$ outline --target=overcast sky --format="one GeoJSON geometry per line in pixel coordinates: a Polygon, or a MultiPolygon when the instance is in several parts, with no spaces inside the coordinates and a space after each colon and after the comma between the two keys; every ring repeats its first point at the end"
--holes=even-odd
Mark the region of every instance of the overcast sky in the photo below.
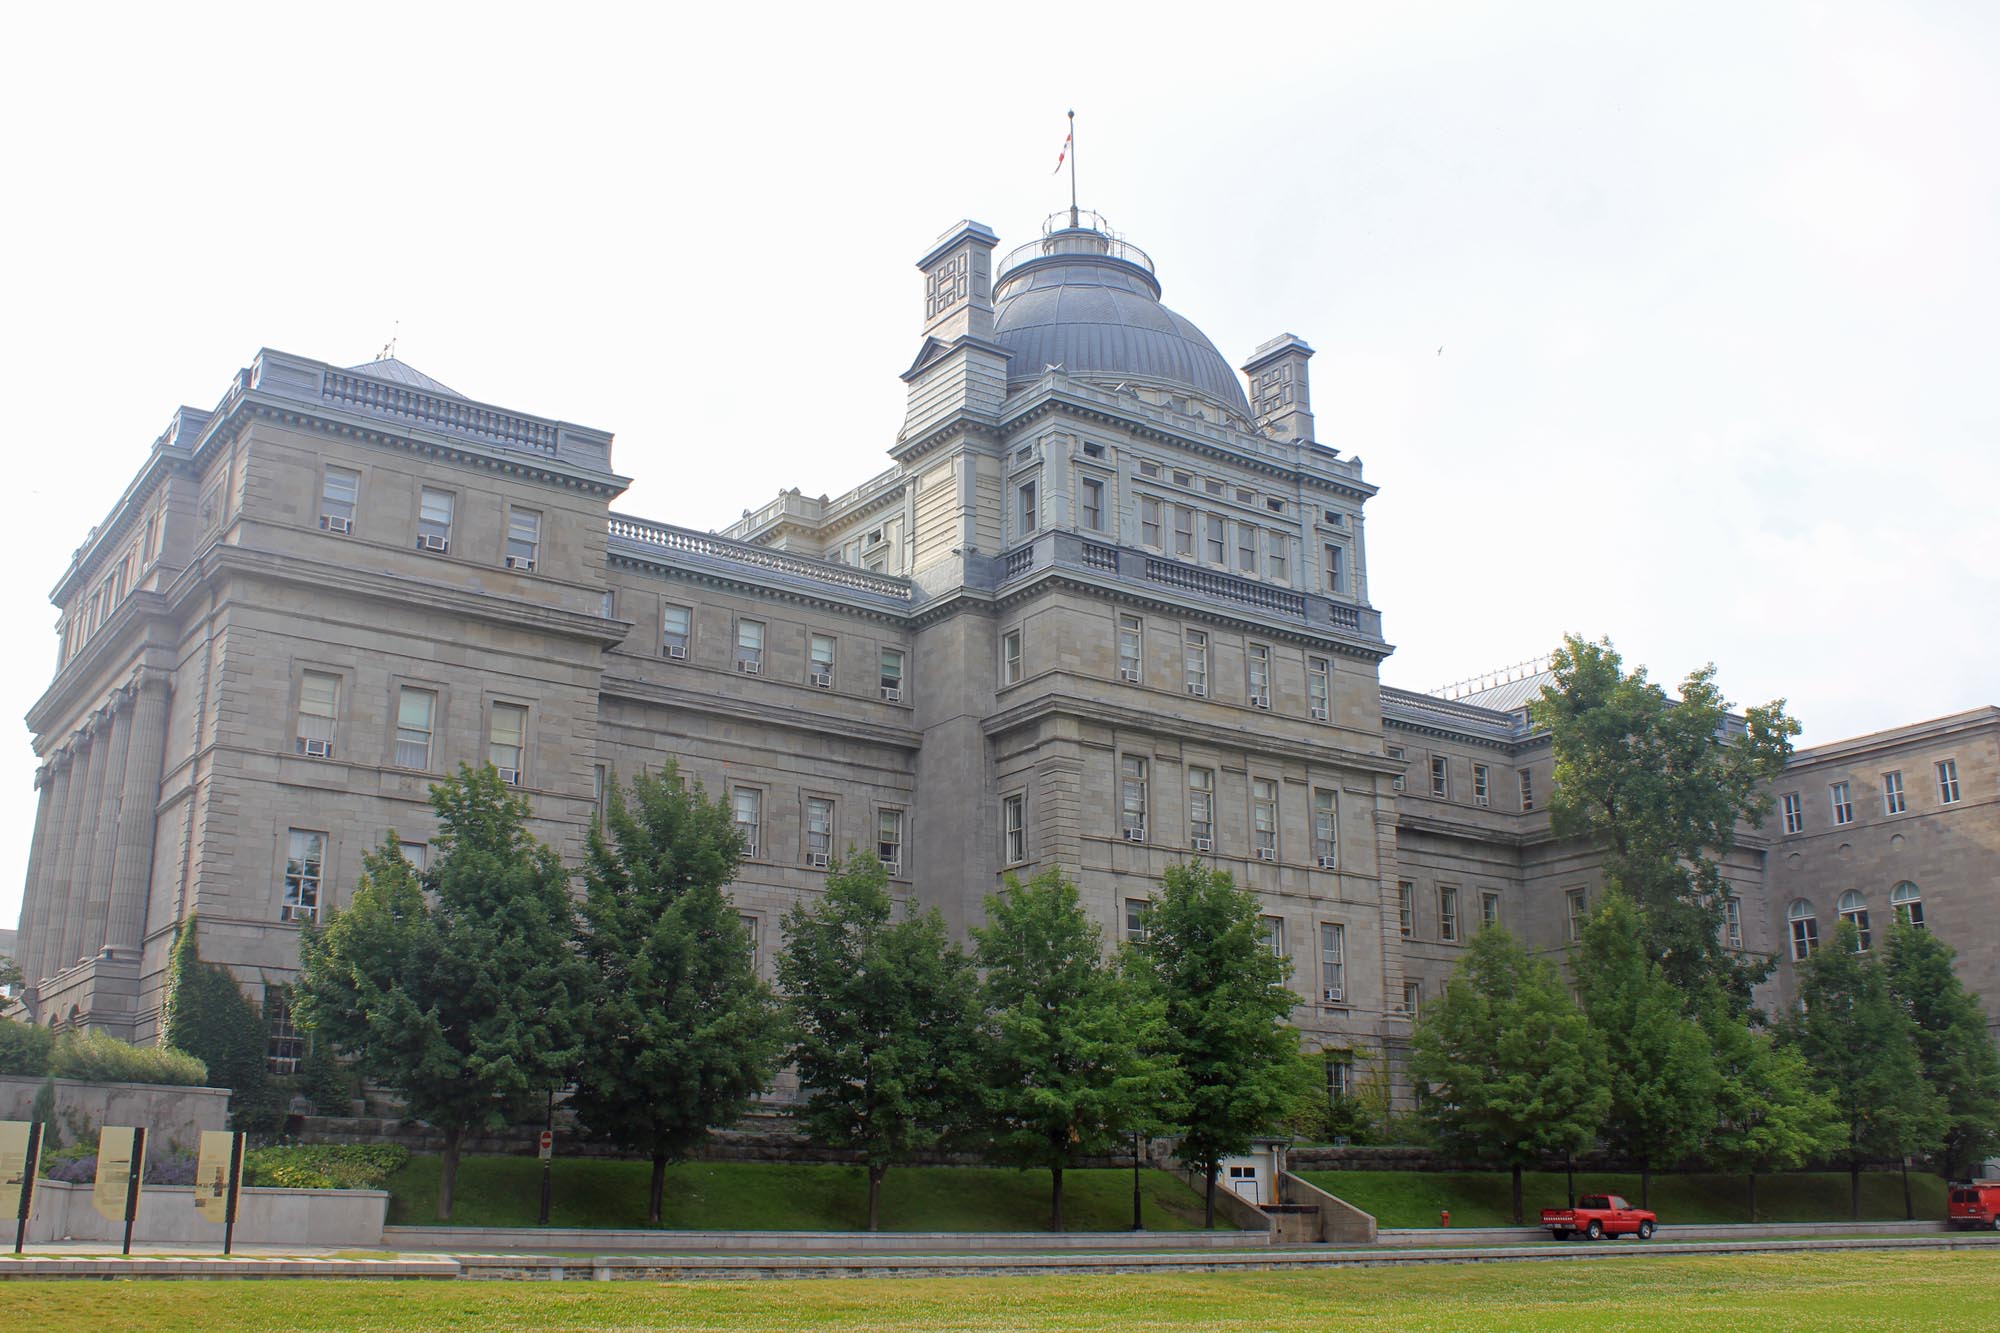
{"type": "MultiPolygon", "coordinates": [[[[1052,168],[1071,106],[1078,112],[1080,195],[1156,259],[1169,305],[1196,321],[1233,363],[1282,330],[1309,340],[1320,438],[1366,461],[1372,594],[1396,650],[1383,679],[1421,689],[1547,651],[1567,629],[1604,636],[1667,680],[1711,659],[1737,702],[1787,696],[1811,743],[2000,701],[2000,403],[1995,399],[2000,223],[2000,10],[1990,5],[1134,5],[955,10],[940,6],[660,6],[643,15],[587,6],[34,6],[12,14],[0,68],[4,376],[15,518],[0,531],[14,648],[0,664],[0,712],[18,719],[47,685],[56,652],[47,593],[180,403],[209,407],[261,346],[354,364],[399,332],[402,358],[472,397],[613,430],[628,512],[708,529],[790,486],[836,494],[886,466],[922,312],[915,258],[959,217],[977,218],[1018,244],[1068,195],[1052,168]]],[[[17,916],[33,810],[31,741],[17,721],[0,761],[0,923],[17,916]]]]}

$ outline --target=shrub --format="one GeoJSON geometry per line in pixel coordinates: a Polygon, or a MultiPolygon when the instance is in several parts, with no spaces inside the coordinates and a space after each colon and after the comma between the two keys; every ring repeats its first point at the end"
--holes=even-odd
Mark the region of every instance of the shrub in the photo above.
{"type": "Polygon", "coordinates": [[[137,1047],[102,1032],[79,1033],[65,1033],[56,1041],[48,1067],[52,1076],[91,1082],[120,1082],[191,1086],[203,1086],[207,1076],[206,1066],[200,1059],[169,1047],[137,1047]]]}
{"type": "Polygon", "coordinates": [[[246,1183],[262,1186],[327,1189],[377,1189],[409,1160],[409,1150],[399,1145],[378,1144],[358,1145],[280,1145],[252,1150],[246,1157],[246,1183]]]}
{"type": "MultiPolygon", "coordinates": [[[[89,1184],[95,1181],[98,1154],[95,1144],[80,1143],[43,1155],[39,1172],[43,1178],[74,1184],[89,1184]]],[[[196,1179],[198,1158],[194,1154],[172,1146],[156,1149],[148,1145],[145,1185],[191,1185],[196,1179]]]]}
{"type": "Polygon", "coordinates": [[[0,1075],[10,1075],[36,1077],[46,1075],[54,1038],[53,1033],[47,1028],[0,1019],[0,1075]]]}
{"type": "Polygon", "coordinates": [[[267,1069],[268,1021],[225,967],[199,958],[195,917],[184,924],[172,957],[170,1001],[163,1034],[165,1044],[203,1060],[214,1086],[229,1087],[231,1124],[237,1130],[259,1133],[271,1132],[282,1122],[283,1100],[271,1085],[267,1069]]]}

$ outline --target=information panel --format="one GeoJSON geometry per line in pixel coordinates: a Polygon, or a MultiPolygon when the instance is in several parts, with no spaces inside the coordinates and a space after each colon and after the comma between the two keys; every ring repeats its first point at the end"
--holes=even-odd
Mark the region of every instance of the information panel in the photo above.
{"type": "Polygon", "coordinates": [[[100,1133],[100,1143],[92,1199],[93,1207],[107,1220],[123,1223],[130,1217],[129,1206],[138,1187],[143,1188],[143,1159],[134,1162],[140,1143],[140,1131],[134,1127],[104,1126],[100,1133]]]}
{"type": "Polygon", "coordinates": [[[206,1220],[217,1224],[226,1224],[234,1220],[232,1205],[237,1189],[240,1166],[239,1149],[242,1135],[226,1131],[205,1131],[201,1133],[193,1204],[199,1215],[206,1220]]]}
{"type": "Polygon", "coordinates": [[[31,1215],[38,1163],[29,1156],[33,1127],[29,1122],[0,1122],[0,1211],[11,1218],[24,1219],[31,1215]]]}

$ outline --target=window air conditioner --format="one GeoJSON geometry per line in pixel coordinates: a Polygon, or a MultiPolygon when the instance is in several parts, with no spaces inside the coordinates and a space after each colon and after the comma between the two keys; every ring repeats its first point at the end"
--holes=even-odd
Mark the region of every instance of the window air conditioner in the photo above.
{"type": "Polygon", "coordinates": [[[1145,843],[1145,831],[1143,827],[1125,827],[1122,831],[1124,840],[1135,843],[1145,843]]]}
{"type": "Polygon", "coordinates": [[[819,689],[831,690],[833,683],[833,678],[830,672],[816,672],[811,675],[811,684],[819,689]]]}
{"type": "Polygon", "coordinates": [[[883,865],[885,872],[892,877],[900,877],[902,872],[901,869],[900,861],[885,861],[883,865]]]}
{"type": "Polygon", "coordinates": [[[1329,708],[1322,706],[1316,706],[1311,709],[1311,714],[1312,720],[1324,722],[1329,720],[1329,708]]]}
{"type": "Polygon", "coordinates": [[[1205,685],[1195,684],[1189,684],[1186,691],[1192,696],[1200,698],[1207,696],[1207,690],[1205,685]]]}
{"type": "Polygon", "coordinates": [[[1260,847],[1256,849],[1257,859],[1264,861],[1275,861],[1277,858],[1276,849],[1268,847],[1260,847]]]}
{"type": "Polygon", "coordinates": [[[1488,807],[1490,804],[1490,798],[1483,795],[1476,797],[1475,804],[1480,807],[1488,807]]]}
{"type": "Polygon", "coordinates": [[[1193,849],[1198,852],[1208,852],[1213,850],[1213,839],[1206,837],[1195,837],[1193,841],[1193,849]]]}
{"type": "Polygon", "coordinates": [[[830,866],[830,857],[828,853],[808,853],[807,862],[810,868],[825,869],[830,866]]]}
{"type": "Polygon", "coordinates": [[[1120,679],[1129,683],[1138,683],[1141,679],[1141,674],[1139,670],[1132,668],[1120,668],[1120,679]]]}
{"type": "Polygon", "coordinates": [[[881,690],[881,696],[884,701],[891,702],[900,702],[902,698],[902,691],[899,687],[883,686],[881,690]]]}
{"type": "Polygon", "coordinates": [[[350,534],[352,526],[351,519],[344,517],[328,515],[321,515],[321,527],[330,532],[338,534],[350,534]]]}
{"type": "Polygon", "coordinates": [[[1317,858],[1317,864],[1319,868],[1329,870],[1337,868],[1337,858],[1329,855],[1325,855],[1317,858]]]}
{"type": "Polygon", "coordinates": [[[1260,694],[1251,696],[1250,702],[1253,707],[1266,710],[1270,709],[1271,705],[1269,694],[1260,694]]]}
{"type": "Polygon", "coordinates": [[[1336,986],[1323,988],[1322,996],[1323,1002],[1336,1004],[1344,1002],[1344,993],[1343,988],[1336,986]]]}
{"type": "Polygon", "coordinates": [[[667,656],[670,660],[683,661],[687,659],[688,651],[685,645],[667,645],[665,651],[667,656]]]}
{"type": "Polygon", "coordinates": [[[327,758],[332,756],[332,742],[322,739],[310,739],[300,738],[300,750],[306,757],[327,758]]]}
{"type": "Polygon", "coordinates": [[[497,770],[500,780],[505,784],[518,786],[520,782],[520,770],[513,768],[501,767],[497,770]]]}
{"type": "Polygon", "coordinates": [[[760,674],[761,664],[758,660],[740,659],[736,663],[736,669],[741,673],[751,675],[760,674]]]}
{"type": "Polygon", "coordinates": [[[281,922],[314,922],[317,918],[316,908],[290,904],[281,907],[281,922]]]}
{"type": "Polygon", "coordinates": [[[424,550],[441,553],[448,552],[448,537],[432,534],[424,534],[419,539],[419,547],[424,550]]]}
{"type": "Polygon", "coordinates": [[[531,558],[508,556],[504,560],[505,568],[527,572],[533,572],[536,567],[536,561],[531,558]]]}

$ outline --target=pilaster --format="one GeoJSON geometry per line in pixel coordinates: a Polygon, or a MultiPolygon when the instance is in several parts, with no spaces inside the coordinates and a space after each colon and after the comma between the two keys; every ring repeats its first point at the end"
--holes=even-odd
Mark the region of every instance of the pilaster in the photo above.
{"type": "Polygon", "coordinates": [[[112,867],[116,849],[119,807],[124,793],[127,760],[131,735],[131,694],[123,688],[114,694],[106,712],[107,750],[100,800],[92,817],[94,822],[90,868],[82,887],[84,910],[81,931],[75,947],[78,957],[96,957],[103,947],[110,905],[112,867]]]}
{"type": "Polygon", "coordinates": [[[65,886],[59,933],[53,932],[56,950],[48,964],[52,975],[74,964],[85,947],[83,940],[86,902],[90,889],[90,876],[101,820],[100,815],[110,738],[107,733],[108,717],[102,712],[92,715],[84,728],[89,741],[79,788],[80,795],[68,881],[65,886]]]}
{"type": "Polygon", "coordinates": [[[118,958],[137,957],[141,948],[157,824],[157,810],[168,718],[168,682],[165,672],[145,670],[131,687],[134,697],[130,741],[119,808],[105,944],[118,958]]]}

